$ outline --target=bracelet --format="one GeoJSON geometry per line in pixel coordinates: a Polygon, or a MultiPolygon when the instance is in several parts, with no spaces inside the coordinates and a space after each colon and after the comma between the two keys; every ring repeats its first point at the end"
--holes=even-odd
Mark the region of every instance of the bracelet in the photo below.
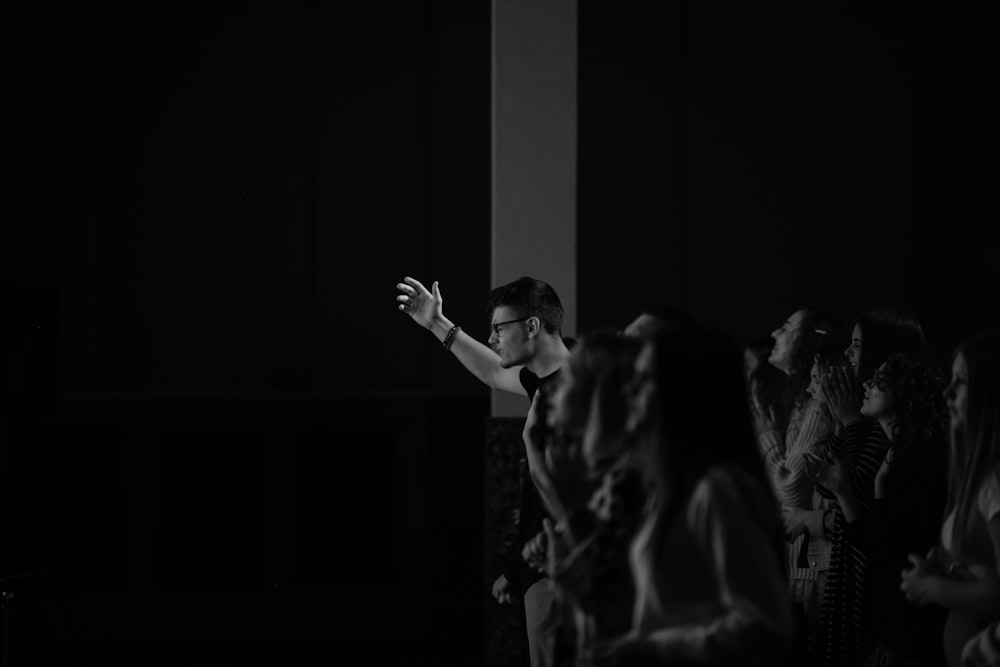
{"type": "Polygon", "coordinates": [[[450,350],[450,348],[454,341],[455,337],[460,330],[461,332],[461,327],[455,324],[450,330],[446,336],[443,341],[443,345],[446,350],[450,350]]]}

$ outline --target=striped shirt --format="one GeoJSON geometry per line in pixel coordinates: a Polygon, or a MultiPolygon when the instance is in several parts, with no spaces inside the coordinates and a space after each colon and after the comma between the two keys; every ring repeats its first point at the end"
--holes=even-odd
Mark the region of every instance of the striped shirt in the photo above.
{"type": "MultiPolygon", "coordinates": [[[[805,454],[810,452],[819,453],[826,444],[832,433],[832,421],[825,407],[813,398],[792,410],[784,437],[774,428],[761,432],[758,437],[762,455],[775,494],[782,506],[782,510],[795,508],[809,510],[826,506],[830,503],[817,495],[816,486],[807,473],[805,454]]],[[[829,565],[829,544],[821,538],[799,535],[788,548],[786,566],[789,579],[814,581],[829,565]]]]}
{"type": "MultiPolygon", "coordinates": [[[[868,559],[864,551],[847,538],[846,520],[838,503],[832,501],[835,513],[833,527],[828,536],[831,549],[831,561],[821,605],[819,631],[814,651],[824,666],[861,666],[863,657],[866,589],[869,578],[868,559]]],[[[868,510],[874,497],[874,481],[891,443],[881,426],[873,420],[865,419],[846,426],[842,437],[833,436],[830,445],[831,451],[841,459],[842,472],[848,479],[864,512],[868,510]]],[[[832,498],[832,494],[820,487],[825,496],[832,498]]]]}

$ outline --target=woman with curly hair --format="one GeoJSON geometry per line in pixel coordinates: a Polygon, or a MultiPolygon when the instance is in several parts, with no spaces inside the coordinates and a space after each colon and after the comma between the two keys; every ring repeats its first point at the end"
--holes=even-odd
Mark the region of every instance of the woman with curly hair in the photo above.
{"type": "Polygon", "coordinates": [[[871,378],[888,357],[894,354],[905,354],[919,358],[926,355],[927,346],[921,323],[906,313],[896,310],[883,309],[868,311],[859,317],[852,332],[850,344],[844,353],[859,382],[863,382],[871,378]]]}
{"type": "Polygon", "coordinates": [[[903,355],[892,355],[864,385],[866,393],[859,413],[884,435],[890,444],[874,479],[872,499],[866,502],[867,488],[857,492],[835,456],[820,464],[817,471],[820,482],[835,494],[844,517],[847,541],[864,555],[867,569],[862,597],[866,631],[861,650],[867,655],[866,664],[919,667],[943,664],[939,638],[945,617],[931,609],[908,605],[898,587],[898,575],[910,552],[924,553],[934,545],[945,502],[946,449],[944,439],[943,377],[938,369],[924,361],[903,355]]]}
{"type": "Polygon", "coordinates": [[[822,519],[822,512],[813,512],[817,502],[814,482],[805,469],[807,453],[823,446],[833,431],[833,422],[828,411],[809,391],[816,355],[829,358],[843,348],[844,339],[836,318],[814,309],[806,308],[795,311],[771,336],[774,343],[767,362],[782,375],[777,401],[770,405],[763,403],[759,394],[754,394],[752,406],[755,418],[759,448],[772,487],[780,503],[787,533],[791,540],[786,549],[786,572],[791,593],[805,626],[801,631],[803,641],[814,636],[818,625],[820,601],[830,558],[829,543],[823,538],[821,526],[809,524],[817,518],[822,519]]]}
{"type": "Polygon", "coordinates": [[[945,393],[950,417],[950,453],[947,516],[941,529],[941,545],[937,557],[926,559],[914,552],[908,557],[914,567],[903,572],[901,587],[907,598],[919,604],[933,603],[948,609],[948,616],[943,635],[944,651],[950,667],[1000,664],[1000,638],[997,631],[1000,617],[1000,331],[964,341],[954,353],[951,380],[945,393]]]}
{"type": "MultiPolygon", "coordinates": [[[[843,352],[848,366],[832,366],[823,369],[821,401],[826,404],[836,425],[827,451],[840,462],[841,473],[855,492],[860,503],[867,506],[874,494],[874,480],[892,443],[882,428],[861,414],[862,397],[859,390],[890,355],[901,352],[918,359],[926,357],[926,343],[919,322],[898,311],[882,310],[867,313],[859,318],[852,332],[851,343],[843,352]]],[[[821,611],[813,651],[819,664],[834,667],[860,665],[865,652],[864,640],[866,635],[864,616],[858,611],[863,607],[868,576],[867,555],[848,540],[845,515],[833,493],[819,483],[817,490],[829,503],[816,506],[825,509],[822,521],[814,519],[809,525],[819,525],[830,546],[829,568],[820,606],[821,611]]]]}
{"type": "MultiPolygon", "coordinates": [[[[864,382],[869,380],[888,357],[894,354],[905,354],[915,358],[925,358],[927,354],[927,343],[919,321],[905,313],[895,310],[884,309],[869,311],[860,316],[853,327],[850,343],[844,351],[844,356],[847,362],[846,367],[839,369],[833,368],[829,370],[845,388],[844,396],[847,400],[831,405],[839,434],[843,429],[852,422],[863,421],[859,412],[864,382]]],[[[865,421],[866,426],[872,422],[865,421]]]]}

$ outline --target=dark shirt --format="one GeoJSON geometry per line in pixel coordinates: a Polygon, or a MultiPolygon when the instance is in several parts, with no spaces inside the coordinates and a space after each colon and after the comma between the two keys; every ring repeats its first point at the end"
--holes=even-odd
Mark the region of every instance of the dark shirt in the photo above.
{"type": "Polygon", "coordinates": [[[846,537],[864,552],[870,563],[869,579],[866,583],[867,623],[869,643],[882,642],[902,656],[919,660],[921,664],[936,665],[946,662],[941,651],[941,635],[945,619],[944,609],[935,605],[917,606],[907,601],[899,588],[900,572],[910,567],[907,557],[911,552],[923,556],[938,543],[946,499],[947,446],[939,438],[919,441],[911,445],[908,451],[891,465],[886,481],[886,497],[873,500],[847,528],[846,537]]]}
{"type": "MultiPolygon", "coordinates": [[[[521,462],[521,482],[522,488],[517,539],[513,552],[508,560],[505,574],[520,596],[533,584],[546,576],[528,565],[521,556],[523,546],[543,530],[543,519],[550,517],[532,479],[526,460],[521,462]]],[[[519,378],[521,383],[528,395],[529,402],[533,399],[536,392],[540,387],[550,382],[558,376],[559,370],[541,378],[524,366],[520,371],[519,378]]]]}

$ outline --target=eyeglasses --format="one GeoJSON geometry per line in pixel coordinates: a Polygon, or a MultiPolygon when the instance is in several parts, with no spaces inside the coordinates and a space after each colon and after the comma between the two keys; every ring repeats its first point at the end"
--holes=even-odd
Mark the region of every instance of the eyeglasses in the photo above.
{"type": "Polygon", "coordinates": [[[503,322],[496,323],[492,324],[492,328],[496,336],[499,337],[501,333],[499,327],[509,324],[519,322],[525,321],[534,316],[530,316],[526,317],[503,322]]]}

